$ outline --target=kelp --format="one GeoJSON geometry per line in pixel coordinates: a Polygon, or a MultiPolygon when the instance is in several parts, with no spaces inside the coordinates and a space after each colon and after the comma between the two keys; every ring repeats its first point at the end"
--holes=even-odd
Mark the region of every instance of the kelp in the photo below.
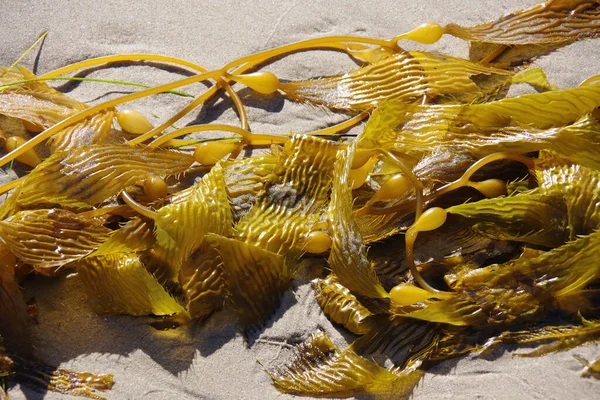
{"type": "MultiPolygon", "coordinates": [[[[1,165],[19,161],[34,169],[1,190],[14,190],[0,207],[0,333],[8,349],[0,354],[0,376],[19,381],[19,364],[30,369],[33,378],[53,390],[93,397],[112,385],[112,377],[81,374],[34,365],[27,309],[19,287],[26,273],[53,275],[73,267],[93,310],[101,314],[153,315],[166,317],[153,327],[173,329],[185,323],[202,323],[216,311],[233,312],[251,347],[252,340],[277,312],[286,291],[311,279],[317,304],[331,321],[358,337],[342,351],[321,331],[299,346],[289,366],[268,371],[277,390],[298,395],[407,398],[427,368],[439,360],[489,348],[498,343],[528,344],[552,341],[529,354],[539,355],[598,340],[600,205],[600,79],[594,76],[575,88],[560,89],[552,85],[540,68],[521,69],[537,56],[573,42],[599,36],[598,1],[553,0],[471,28],[429,23],[389,40],[343,36],[313,39],[244,57],[213,71],[176,58],[146,54],[108,56],[77,63],[39,77],[22,67],[0,69],[0,136],[7,154],[0,158],[1,165]],[[62,94],[42,80],[106,62],[133,60],[167,62],[196,71],[186,78],[90,106],[62,94]],[[285,98],[355,115],[340,124],[307,134],[269,135],[251,131],[242,100],[229,85],[234,81],[264,95],[284,94],[285,98]],[[300,81],[285,81],[259,67],[291,53],[319,48],[344,52],[362,65],[349,73],[300,81]],[[216,82],[174,116],[155,127],[139,112],[115,106],[198,82],[216,82]],[[192,125],[173,130],[169,127],[223,89],[229,93],[240,117],[240,125],[192,125]],[[471,61],[436,53],[400,49],[399,39],[430,44],[445,33],[471,41],[471,61]],[[504,98],[511,84],[530,83],[539,93],[504,98]],[[178,139],[181,135],[214,130],[236,135],[211,139],[178,139]],[[364,131],[353,140],[337,134],[368,118],[364,131]]],[[[581,359],[586,373],[594,376],[598,363],[581,359]]]]}
{"type": "Polygon", "coordinates": [[[420,370],[406,372],[401,375],[395,375],[371,361],[356,354],[352,349],[339,350],[322,331],[313,335],[307,343],[298,345],[296,358],[287,366],[283,369],[277,369],[268,371],[276,388],[283,392],[301,395],[325,396],[330,395],[341,396],[353,393],[362,393],[383,398],[408,398],[421,377],[420,370]]]}
{"type": "Polygon", "coordinates": [[[78,262],[77,267],[78,276],[88,296],[88,300],[92,308],[100,314],[160,315],[169,315],[184,312],[183,308],[159,283],[146,269],[138,255],[125,253],[118,253],[95,257],[90,257],[78,262]]]}
{"type": "Polygon", "coordinates": [[[480,86],[474,81],[473,76],[511,76],[512,72],[457,58],[434,53],[401,51],[341,76],[321,78],[305,81],[285,83],[281,85],[281,89],[291,100],[326,106],[327,108],[352,112],[369,111],[375,108],[385,100],[392,99],[408,103],[420,103],[424,100],[444,102],[444,98],[464,102],[470,102],[482,95],[485,90],[490,90],[484,85],[480,86]]]}

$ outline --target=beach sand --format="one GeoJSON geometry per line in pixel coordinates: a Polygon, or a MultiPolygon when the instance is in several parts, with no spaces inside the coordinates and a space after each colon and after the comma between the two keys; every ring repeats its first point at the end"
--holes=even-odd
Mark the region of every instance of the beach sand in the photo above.
{"type": "MultiPolygon", "coordinates": [[[[21,63],[39,74],[88,58],[120,53],[157,53],[186,59],[213,70],[227,62],[258,51],[301,40],[332,35],[354,35],[389,38],[429,21],[472,25],[536,3],[532,0],[494,0],[398,1],[388,0],[353,2],[341,0],[319,1],[210,1],[186,0],[158,1],[100,1],[4,0],[0,20],[0,65],[11,65],[45,30],[49,33],[41,48],[30,53],[21,63]]],[[[81,371],[114,374],[116,385],[106,396],[110,399],[292,399],[274,389],[264,369],[281,365],[292,355],[291,346],[304,340],[319,329],[326,331],[342,348],[355,337],[330,323],[316,304],[308,279],[299,279],[285,295],[280,310],[249,348],[231,316],[220,311],[202,325],[159,333],[148,325],[151,319],[122,316],[98,316],[91,311],[76,275],[56,278],[33,277],[24,282],[26,298],[35,297],[39,308],[39,324],[34,326],[35,349],[39,357],[46,362],[81,371]]],[[[515,358],[511,349],[498,350],[491,358],[465,357],[446,361],[429,370],[413,394],[413,399],[593,399],[600,395],[600,381],[579,377],[582,366],[572,355],[577,353],[590,360],[600,354],[600,345],[593,344],[541,358],[515,358]]],[[[345,119],[322,108],[288,102],[276,96],[258,96],[243,88],[239,92],[248,105],[250,125],[254,132],[277,133],[308,132],[345,119]]],[[[551,83],[561,88],[575,87],[584,79],[600,73],[600,40],[590,40],[571,45],[536,61],[534,65],[544,68],[551,83]]],[[[344,55],[328,52],[298,53],[267,67],[281,78],[293,80],[350,71],[355,65],[344,55]]],[[[85,71],[86,77],[131,81],[154,85],[176,79],[182,71],[150,63],[129,65],[85,71]]],[[[130,87],[91,82],[54,84],[75,99],[93,104],[130,92],[130,87]]],[[[153,123],[166,119],[190,100],[176,95],[163,94],[127,105],[147,115],[153,123]]],[[[234,125],[239,123],[228,99],[224,96],[179,124],[217,121],[234,125]]],[[[402,42],[406,49],[426,49],[467,58],[468,43],[447,36],[431,47],[402,42]]],[[[52,392],[40,394],[16,385],[9,393],[12,399],[62,399],[70,397],[52,392]]],[[[0,182],[6,182],[9,177],[6,166],[0,174],[0,182]]],[[[23,171],[17,167],[10,174],[10,180],[23,171]]],[[[183,89],[200,94],[202,86],[183,89]]]]}

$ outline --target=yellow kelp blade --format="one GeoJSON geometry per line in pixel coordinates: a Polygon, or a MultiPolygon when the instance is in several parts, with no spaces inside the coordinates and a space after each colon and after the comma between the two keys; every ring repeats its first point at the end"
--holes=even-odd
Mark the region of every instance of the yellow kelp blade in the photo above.
{"type": "Polygon", "coordinates": [[[513,72],[490,67],[458,58],[437,54],[422,52],[406,52],[402,51],[378,61],[341,76],[329,77],[297,82],[283,83],[280,87],[291,100],[325,106],[332,109],[357,112],[371,110],[387,99],[394,99],[410,103],[420,103],[424,99],[451,98],[455,101],[467,102],[476,98],[484,90],[470,78],[476,75],[512,76],[513,72]]]}
{"type": "Polygon", "coordinates": [[[163,176],[173,175],[184,172],[193,162],[193,157],[185,154],[173,151],[111,144],[113,145],[92,145],[55,153],[36,167],[26,178],[19,188],[0,210],[0,216],[5,217],[19,210],[48,205],[59,205],[63,207],[79,209],[87,209],[91,206],[99,204],[116,195],[129,186],[141,182],[146,178],[154,175],[163,176]]]}
{"type": "Polygon", "coordinates": [[[136,316],[147,315],[169,315],[184,312],[184,308],[172,297],[164,289],[146,269],[136,254],[119,253],[96,257],[85,258],[77,263],[77,269],[78,275],[88,296],[88,300],[96,313],[103,314],[127,314],[136,316]]]}
{"type": "Polygon", "coordinates": [[[600,201],[600,171],[584,167],[565,160],[560,160],[555,163],[548,161],[542,161],[546,166],[536,173],[540,192],[552,196],[560,196],[566,205],[569,221],[570,238],[574,239],[577,235],[585,235],[597,229],[600,223],[600,211],[597,205],[600,201]]]}
{"type": "Polygon", "coordinates": [[[140,252],[150,249],[155,243],[154,233],[153,235],[154,226],[153,222],[139,217],[135,217],[129,221],[119,229],[111,234],[111,236],[99,246],[97,250],[89,255],[96,257],[111,254],[140,252]]]}
{"type": "Polygon", "coordinates": [[[178,280],[187,302],[186,308],[191,317],[196,319],[200,319],[215,310],[222,307],[225,301],[227,289],[226,279],[223,272],[221,258],[218,252],[214,248],[207,246],[202,246],[199,250],[192,252],[183,263],[179,271],[178,280]]]}
{"type": "Polygon", "coordinates": [[[235,223],[248,213],[257,200],[259,195],[265,184],[266,178],[273,172],[278,161],[279,157],[273,154],[258,156],[222,162],[223,174],[235,223]]]}
{"type": "Polygon", "coordinates": [[[538,4],[526,9],[514,12],[497,20],[466,28],[451,23],[445,27],[446,33],[471,41],[510,45],[536,44],[540,45],[573,41],[600,36],[600,3],[596,0],[551,0],[542,4],[538,4]]]}
{"type": "Polygon", "coordinates": [[[486,199],[471,203],[466,203],[448,208],[446,212],[468,218],[474,225],[474,229],[482,235],[501,240],[512,240],[549,247],[558,247],[569,240],[569,225],[566,207],[561,198],[556,196],[543,195],[535,194],[525,194],[504,198],[486,199]]]}
{"type": "Polygon", "coordinates": [[[350,331],[358,335],[362,335],[367,333],[371,330],[373,325],[368,318],[373,314],[368,309],[364,307],[350,291],[339,283],[332,273],[326,279],[317,279],[312,282],[316,300],[323,311],[331,320],[343,326],[350,331]]]}
{"type": "Polygon", "coordinates": [[[228,236],[232,229],[233,223],[231,210],[227,194],[221,166],[216,164],[209,173],[203,176],[201,180],[184,200],[172,203],[159,209],[155,223],[156,229],[155,233],[158,244],[167,250],[169,254],[167,258],[171,269],[169,276],[176,277],[182,262],[192,251],[198,249],[203,242],[205,233],[213,233],[228,236]]]}
{"type": "Polygon", "coordinates": [[[305,396],[341,397],[352,395],[370,395],[379,398],[407,399],[423,374],[421,370],[408,371],[402,374],[396,375],[381,367],[372,361],[357,355],[351,348],[342,351],[334,345],[324,332],[314,333],[311,339],[306,343],[298,345],[296,357],[290,364],[283,368],[279,368],[268,371],[275,387],[282,392],[305,396]]]}
{"type": "Polygon", "coordinates": [[[352,216],[352,195],[349,174],[354,154],[355,144],[351,144],[346,151],[339,151],[335,166],[334,173],[335,179],[327,214],[332,243],[330,254],[328,261],[333,272],[338,278],[340,283],[354,293],[375,298],[386,298],[388,294],[380,283],[366,256],[366,249],[363,243],[362,237],[352,216]]]}
{"type": "MultiPolygon", "coordinates": [[[[0,89],[0,114],[20,119],[29,123],[41,129],[46,129],[68,117],[88,107],[86,104],[77,101],[57,91],[41,81],[36,81],[0,89]]],[[[92,116],[57,133],[49,141],[53,150],[65,150],[85,145],[107,142],[114,115],[114,108],[110,108],[97,113],[92,116]]],[[[0,74],[5,73],[0,80],[3,84],[19,81],[37,79],[35,75],[24,67],[8,69],[0,67],[0,74]]]]}
{"type": "Polygon", "coordinates": [[[534,350],[524,353],[516,353],[515,355],[522,357],[534,357],[541,356],[555,352],[564,351],[591,342],[596,341],[600,339],[600,320],[583,321],[581,325],[546,326],[533,330],[527,330],[512,332],[506,332],[495,338],[494,343],[536,344],[543,344],[534,350]]]}
{"type": "Polygon", "coordinates": [[[249,243],[275,253],[285,254],[291,252],[301,254],[312,228],[321,218],[328,201],[333,177],[333,167],[340,145],[334,142],[306,135],[293,135],[285,144],[272,173],[268,176],[257,201],[253,207],[235,227],[235,235],[249,243]]]}
{"type": "MultiPolygon", "coordinates": [[[[597,149],[598,138],[595,129],[598,121],[583,120],[563,133],[559,130],[543,132],[541,130],[563,127],[574,123],[594,111],[600,104],[600,83],[593,83],[580,87],[534,94],[528,94],[513,98],[508,98],[484,104],[460,105],[441,105],[421,106],[390,100],[380,106],[374,113],[359,141],[359,148],[376,148],[393,149],[414,157],[420,158],[438,146],[464,146],[474,152],[487,147],[496,150],[506,142],[509,151],[512,142],[522,146],[524,150],[544,148],[558,148],[570,136],[578,136],[581,144],[584,132],[592,133],[591,137],[585,139],[597,149]],[[526,145],[527,137],[538,144],[526,145]]],[[[569,154],[577,151],[570,149],[569,154]]]]}
{"type": "MultiPolygon", "coordinates": [[[[0,243],[0,351],[3,339],[5,345],[14,352],[23,354],[27,354],[31,351],[29,324],[30,324],[25,302],[15,279],[15,273],[16,259],[10,250],[6,245],[0,243]]],[[[0,353],[0,366],[2,356],[0,353]]],[[[0,376],[2,376],[1,369],[0,376]]]]}
{"type": "Polygon", "coordinates": [[[283,256],[253,245],[236,240],[209,233],[206,237],[209,243],[216,248],[223,262],[223,269],[234,310],[243,329],[247,332],[259,329],[269,317],[271,317],[279,306],[282,294],[289,286],[295,266],[290,264],[283,256]]]}
{"type": "Polygon", "coordinates": [[[17,257],[25,263],[33,265],[38,270],[54,267],[59,267],[84,257],[96,250],[100,244],[108,239],[111,231],[103,225],[103,220],[96,218],[86,218],[65,210],[57,209],[41,210],[35,210],[21,211],[0,222],[0,237],[17,257]]]}

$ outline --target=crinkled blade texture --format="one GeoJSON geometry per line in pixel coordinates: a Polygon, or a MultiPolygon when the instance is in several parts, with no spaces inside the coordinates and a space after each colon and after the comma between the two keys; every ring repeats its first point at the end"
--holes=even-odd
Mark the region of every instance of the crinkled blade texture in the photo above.
{"type": "Polygon", "coordinates": [[[193,318],[200,319],[208,314],[224,305],[227,292],[227,283],[223,271],[221,258],[217,250],[211,247],[204,246],[204,251],[199,250],[191,253],[186,259],[180,269],[178,279],[184,294],[187,303],[186,307],[189,313],[193,318]]]}
{"type": "Polygon", "coordinates": [[[596,0],[551,0],[542,4],[538,4],[526,9],[512,13],[494,21],[467,28],[452,24],[446,25],[446,31],[455,36],[472,41],[511,45],[539,44],[540,45],[572,41],[596,37],[600,37],[600,3],[596,0]]]}
{"type": "Polygon", "coordinates": [[[371,361],[356,354],[351,348],[340,351],[322,331],[313,335],[310,341],[297,347],[296,358],[286,367],[268,371],[276,388],[283,392],[306,396],[317,396],[336,397],[365,394],[380,398],[388,398],[401,399],[408,398],[423,374],[420,370],[410,371],[399,375],[395,375],[371,361]]]}
{"type": "Polygon", "coordinates": [[[490,67],[458,58],[437,54],[422,52],[407,52],[403,51],[344,75],[282,84],[281,88],[291,100],[325,106],[332,109],[356,112],[372,110],[387,99],[395,99],[410,103],[421,102],[423,98],[444,100],[446,96],[454,101],[472,101],[480,95],[483,89],[470,78],[477,75],[511,76],[513,72],[490,67]]]}
{"type": "Polygon", "coordinates": [[[168,293],[146,269],[137,254],[118,253],[97,257],[90,257],[77,262],[78,275],[86,291],[90,303],[95,312],[102,314],[127,314],[136,316],[143,315],[169,315],[179,313],[184,311],[183,307],[168,293]]]}
{"type": "Polygon", "coordinates": [[[204,243],[204,234],[211,233],[228,236],[232,230],[233,220],[221,167],[217,165],[206,174],[185,199],[170,204],[159,209],[155,222],[156,228],[156,238],[159,245],[166,249],[169,253],[167,257],[171,269],[170,276],[176,276],[183,262],[191,252],[199,248],[204,243]]]}
{"type": "MultiPolygon", "coordinates": [[[[26,121],[46,129],[70,116],[87,108],[86,104],[77,101],[54,89],[42,81],[36,81],[19,85],[11,86],[0,90],[0,114],[26,121]]],[[[66,150],[86,145],[104,143],[109,139],[109,133],[115,113],[113,107],[101,111],[73,125],[62,130],[51,137],[49,141],[54,151],[66,150]]],[[[20,66],[12,69],[0,68],[0,73],[5,72],[0,79],[0,83],[4,84],[37,78],[32,72],[20,66]]]]}
{"type": "Polygon", "coordinates": [[[93,252],[90,256],[101,256],[111,254],[141,252],[149,249],[154,245],[155,241],[153,232],[154,228],[154,222],[140,217],[135,217],[129,221],[119,229],[113,232],[110,237],[99,246],[97,250],[93,252]]]}
{"type": "Polygon", "coordinates": [[[59,205],[66,208],[87,209],[91,206],[99,204],[116,195],[129,186],[141,182],[146,178],[154,175],[163,176],[173,175],[184,172],[194,162],[192,157],[178,152],[159,149],[152,150],[140,147],[124,145],[94,145],[81,147],[68,151],[57,152],[36,167],[25,179],[21,185],[1,209],[0,216],[6,217],[18,210],[48,205],[52,206],[59,205]]]}
{"type": "Polygon", "coordinates": [[[208,234],[207,239],[218,251],[223,262],[223,268],[234,310],[244,330],[250,332],[260,328],[263,324],[275,311],[279,307],[281,295],[289,286],[292,275],[287,261],[283,256],[253,245],[234,239],[227,238],[213,234],[208,234]]]}
{"type": "MultiPolygon", "coordinates": [[[[375,148],[394,149],[414,157],[420,158],[438,146],[461,147],[481,156],[498,151],[506,146],[505,151],[535,151],[545,148],[555,148],[560,151],[564,143],[572,139],[591,147],[588,158],[593,158],[590,153],[598,148],[598,122],[586,116],[600,106],[600,84],[595,83],[575,88],[525,95],[513,98],[508,98],[484,104],[460,105],[439,105],[423,106],[411,105],[396,101],[388,101],[377,109],[366,128],[358,146],[365,148],[375,148]]],[[[563,154],[587,153],[585,151],[574,149],[574,144],[569,144],[563,154]]]]}
{"type": "Polygon", "coordinates": [[[356,297],[345,287],[338,282],[334,274],[330,274],[326,279],[317,279],[312,282],[312,286],[314,290],[316,299],[323,312],[333,321],[343,326],[350,331],[358,335],[363,335],[371,330],[373,325],[368,318],[372,313],[358,301],[356,297]]]}
{"type": "Polygon", "coordinates": [[[420,365],[419,361],[427,358],[436,347],[438,343],[440,335],[437,324],[391,315],[378,315],[369,318],[373,328],[370,332],[359,338],[350,347],[359,354],[366,356],[382,355],[391,361],[394,365],[392,372],[398,373],[407,368],[420,365]]]}
{"type": "Polygon", "coordinates": [[[84,257],[96,250],[100,245],[109,238],[111,230],[103,226],[103,221],[95,218],[85,218],[66,210],[57,209],[43,210],[45,209],[20,211],[6,220],[0,221],[0,237],[20,260],[39,269],[54,267],[59,267],[84,257]]]}
{"type": "Polygon", "coordinates": [[[333,272],[338,278],[340,283],[356,294],[377,298],[387,298],[387,293],[379,281],[366,256],[366,250],[360,233],[352,215],[352,200],[351,183],[348,178],[354,154],[355,144],[351,144],[346,151],[340,151],[335,164],[335,173],[336,179],[333,185],[330,204],[327,213],[330,226],[330,232],[332,240],[332,244],[328,262],[333,272]]]}
{"type": "Polygon", "coordinates": [[[335,142],[306,135],[294,135],[285,145],[272,174],[269,175],[256,203],[248,213],[235,227],[235,234],[249,243],[276,253],[287,253],[293,250],[299,254],[302,250],[306,236],[310,233],[312,225],[319,222],[326,208],[334,174],[333,167],[339,147],[335,142]]]}
{"type": "Polygon", "coordinates": [[[227,191],[230,201],[235,223],[239,222],[250,210],[257,201],[259,195],[263,189],[267,177],[272,174],[279,159],[277,155],[270,154],[262,156],[255,156],[243,159],[222,162],[223,174],[226,183],[227,191]]]}
{"type": "Polygon", "coordinates": [[[514,240],[526,243],[545,246],[550,248],[560,246],[569,240],[569,234],[566,207],[561,198],[555,196],[543,195],[535,194],[525,194],[504,198],[486,199],[471,203],[466,203],[448,208],[448,213],[459,215],[468,219],[473,222],[475,231],[492,238],[504,240],[514,240]]]}

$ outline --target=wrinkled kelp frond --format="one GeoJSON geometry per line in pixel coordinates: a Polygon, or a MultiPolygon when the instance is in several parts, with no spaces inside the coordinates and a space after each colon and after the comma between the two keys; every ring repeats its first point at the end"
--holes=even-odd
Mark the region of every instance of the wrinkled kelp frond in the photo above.
{"type": "Polygon", "coordinates": [[[355,145],[350,145],[346,151],[341,151],[335,163],[335,175],[337,179],[333,185],[330,205],[327,212],[331,230],[332,244],[329,260],[330,267],[341,283],[355,293],[370,297],[381,298],[387,297],[387,293],[380,283],[366,256],[366,250],[360,234],[352,216],[352,202],[351,183],[348,178],[354,155],[355,145]]]}
{"type": "Polygon", "coordinates": [[[322,331],[313,335],[310,341],[298,346],[296,359],[289,365],[283,368],[268,371],[276,388],[283,392],[307,396],[341,396],[355,394],[366,394],[375,396],[379,398],[392,398],[399,399],[408,398],[423,374],[418,370],[399,375],[395,375],[371,361],[358,355],[350,348],[340,351],[322,331]]]}
{"type": "Polygon", "coordinates": [[[171,276],[176,276],[183,261],[194,250],[198,249],[203,243],[205,234],[212,233],[226,236],[230,234],[233,224],[231,212],[221,167],[216,165],[194,188],[190,195],[183,200],[160,208],[155,222],[157,243],[169,251],[168,259],[171,276]]]}
{"type": "Polygon", "coordinates": [[[136,254],[119,253],[97,257],[90,257],[78,262],[77,267],[78,275],[87,293],[90,304],[97,313],[104,314],[155,315],[169,315],[179,313],[184,311],[183,307],[172,297],[167,292],[146,269],[136,254]]]}
{"type": "Polygon", "coordinates": [[[255,246],[233,239],[227,238],[213,234],[207,234],[207,238],[210,244],[216,248],[223,262],[223,269],[233,306],[242,327],[247,331],[258,329],[279,307],[281,295],[289,286],[291,279],[291,272],[292,268],[283,256],[255,246]]]}
{"type": "MultiPolygon", "coordinates": [[[[42,205],[58,205],[65,207],[85,209],[103,202],[129,186],[141,182],[146,178],[154,175],[163,176],[182,173],[194,162],[191,156],[177,152],[159,149],[154,150],[126,145],[109,145],[105,144],[80,147],[69,151],[57,152],[43,162],[29,174],[16,192],[12,196],[14,200],[9,200],[6,205],[12,204],[17,210],[30,208],[42,205]]],[[[3,208],[2,215],[6,216],[15,211],[3,208]]]]}
{"type": "Polygon", "coordinates": [[[396,99],[407,103],[421,102],[423,98],[435,99],[441,96],[450,96],[454,100],[460,99],[467,102],[472,100],[481,94],[481,88],[470,78],[475,75],[511,76],[512,72],[506,71],[461,59],[438,54],[422,52],[406,52],[402,51],[344,75],[283,84],[281,88],[289,98],[295,101],[308,102],[334,109],[356,112],[372,110],[387,99],[396,99]]]}
{"type": "Polygon", "coordinates": [[[0,237],[23,262],[30,264],[39,269],[61,266],[84,257],[96,250],[100,245],[109,238],[110,230],[103,226],[103,220],[95,218],[86,218],[68,211],[59,209],[53,209],[47,210],[42,209],[36,210],[20,211],[7,219],[0,222],[0,237]]]}
{"type": "Polygon", "coordinates": [[[364,334],[370,331],[373,325],[368,318],[372,313],[359,302],[355,296],[351,294],[349,290],[338,282],[334,275],[330,274],[327,278],[314,280],[312,284],[318,304],[326,315],[335,322],[343,326],[350,331],[358,335],[364,334]]]}
{"type": "Polygon", "coordinates": [[[583,39],[596,37],[600,36],[600,3],[595,0],[550,0],[543,4],[538,4],[526,9],[512,13],[497,20],[468,28],[464,28],[454,24],[446,25],[446,31],[453,35],[467,40],[508,45],[538,44],[542,45],[560,42],[570,42],[583,39]]]}

